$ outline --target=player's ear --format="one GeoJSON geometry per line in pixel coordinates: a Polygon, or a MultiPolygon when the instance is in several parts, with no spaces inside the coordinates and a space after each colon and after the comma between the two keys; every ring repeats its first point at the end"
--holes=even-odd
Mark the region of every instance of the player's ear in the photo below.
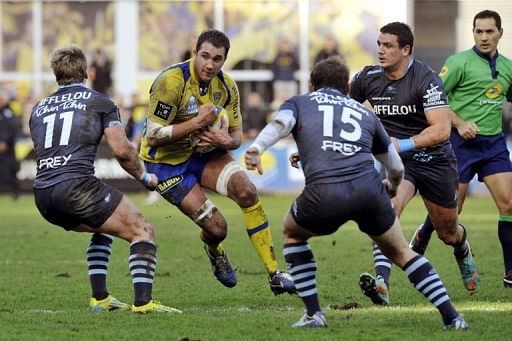
{"type": "Polygon", "coordinates": [[[312,83],[310,81],[309,86],[309,91],[311,92],[315,91],[315,89],[312,83]]]}
{"type": "Polygon", "coordinates": [[[402,50],[403,50],[405,56],[410,55],[411,53],[411,46],[409,45],[405,45],[402,50]]]}

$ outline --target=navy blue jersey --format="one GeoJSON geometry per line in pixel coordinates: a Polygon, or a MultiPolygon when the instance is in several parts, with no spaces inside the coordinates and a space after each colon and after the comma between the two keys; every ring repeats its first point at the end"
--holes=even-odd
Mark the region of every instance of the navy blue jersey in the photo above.
{"type": "Polygon", "coordinates": [[[378,117],[382,122],[389,135],[401,139],[416,135],[429,126],[424,112],[429,109],[448,106],[448,101],[441,80],[434,71],[422,62],[414,59],[403,78],[395,80],[388,79],[380,66],[367,66],[355,76],[351,84],[350,96],[359,102],[369,101],[378,117]]]}
{"type": "Polygon", "coordinates": [[[375,171],[372,155],[387,152],[390,140],[381,123],[372,111],[334,89],[328,88],[323,88],[305,95],[295,96],[288,100],[280,107],[279,112],[293,114],[296,120],[292,133],[297,144],[301,162],[307,184],[316,183],[331,183],[350,180],[368,173],[375,171]]]}
{"type": "Polygon", "coordinates": [[[90,89],[82,84],[73,84],[68,86],[60,87],[58,91],[40,101],[32,110],[30,121],[30,129],[37,156],[37,174],[34,183],[34,188],[44,188],[69,179],[90,176],[94,176],[94,159],[105,128],[112,126],[121,125],[120,117],[117,106],[106,96],[90,89]]]}

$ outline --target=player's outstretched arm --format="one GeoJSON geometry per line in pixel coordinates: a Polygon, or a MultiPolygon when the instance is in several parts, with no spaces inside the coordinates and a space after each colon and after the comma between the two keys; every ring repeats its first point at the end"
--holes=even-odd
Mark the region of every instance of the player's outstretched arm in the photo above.
{"type": "Polygon", "coordinates": [[[265,150],[283,138],[290,134],[296,122],[295,118],[287,113],[278,112],[271,122],[268,123],[258,135],[255,140],[247,150],[244,157],[247,169],[252,170],[257,169],[259,174],[263,173],[260,156],[265,150]]]}
{"type": "Polygon", "coordinates": [[[151,190],[155,189],[158,181],[155,175],[146,172],[142,161],[138,158],[136,150],[126,137],[125,131],[122,126],[113,126],[105,129],[104,133],[109,147],[123,169],[136,179],[142,182],[144,186],[151,190]]]}

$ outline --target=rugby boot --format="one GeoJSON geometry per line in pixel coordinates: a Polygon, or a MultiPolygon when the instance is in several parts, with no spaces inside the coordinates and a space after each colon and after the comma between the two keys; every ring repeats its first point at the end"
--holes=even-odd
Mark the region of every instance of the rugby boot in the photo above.
{"type": "Polygon", "coordinates": [[[421,255],[424,255],[429,242],[430,238],[420,238],[420,232],[423,226],[423,224],[416,229],[416,230],[409,244],[409,246],[412,250],[421,255]]]}
{"type": "Polygon", "coordinates": [[[313,316],[308,316],[306,312],[301,319],[292,325],[292,328],[323,328],[327,327],[327,323],[324,315],[322,311],[318,311],[313,314],[313,316]]]}
{"type": "Polygon", "coordinates": [[[359,285],[364,295],[370,298],[373,303],[377,305],[382,305],[384,306],[389,304],[389,291],[387,286],[383,278],[379,274],[376,279],[370,273],[362,273],[360,276],[359,285]]]}
{"type": "Polygon", "coordinates": [[[478,287],[479,283],[479,275],[478,270],[475,263],[471,246],[468,241],[468,255],[461,259],[456,258],[456,259],[460,272],[463,283],[466,289],[471,292],[475,291],[478,287]]]}
{"type": "Polygon", "coordinates": [[[132,312],[142,314],[150,313],[154,312],[159,313],[176,313],[181,314],[182,312],[181,310],[174,308],[169,307],[164,305],[157,301],[153,300],[151,300],[151,301],[144,305],[140,306],[136,306],[132,305],[131,308],[132,312]]]}
{"type": "Polygon", "coordinates": [[[111,295],[108,295],[104,300],[98,300],[93,297],[90,300],[89,305],[92,311],[99,312],[107,311],[122,310],[126,310],[130,309],[130,305],[125,303],[121,302],[111,295]]]}
{"type": "Polygon", "coordinates": [[[283,270],[278,270],[269,276],[269,284],[272,291],[276,296],[286,292],[290,294],[296,294],[296,289],[291,275],[283,270]]]}
{"type": "Polygon", "coordinates": [[[443,330],[465,330],[469,329],[469,324],[464,320],[463,315],[460,315],[458,316],[452,320],[450,324],[444,326],[443,330]]]}
{"type": "Polygon", "coordinates": [[[512,270],[511,272],[505,273],[503,279],[503,284],[505,288],[512,288],[512,270]]]}
{"type": "Polygon", "coordinates": [[[234,287],[237,283],[237,278],[236,273],[231,266],[225,252],[220,255],[216,256],[210,254],[209,250],[207,245],[205,243],[204,248],[208,257],[210,261],[213,272],[218,281],[219,281],[225,286],[229,288],[234,287]]]}

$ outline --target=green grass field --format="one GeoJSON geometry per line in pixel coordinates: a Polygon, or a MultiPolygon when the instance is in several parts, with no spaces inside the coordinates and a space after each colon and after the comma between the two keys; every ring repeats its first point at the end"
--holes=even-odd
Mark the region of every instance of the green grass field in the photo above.
{"type": "MultiPolygon", "coordinates": [[[[157,229],[158,265],[154,288],[154,297],[166,304],[184,310],[182,315],[135,315],[129,312],[93,313],[88,308],[90,293],[85,261],[85,251],[90,235],[66,232],[45,222],[35,208],[31,196],[24,196],[16,203],[6,196],[0,197],[0,339],[104,339],[229,340],[270,340],[413,339],[417,340],[438,339],[506,339],[510,337],[511,291],[503,288],[501,279],[503,270],[501,249],[497,236],[497,213],[491,198],[468,198],[461,220],[467,226],[481,274],[481,288],[471,296],[464,289],[450,248],[445,246],[435,237],[426,254],[438,270],[456,306],[465,316],[472,328],[467,332],[443,331],[439,314],[425,299],[412,288],[403,272],[394,266],[391,281],[391,305],[385,308],[372,306],[371,302],[361,294],[357,284],[359,275],[362,271],[373,271],[369,239],[350,223],[331,236],[313,239],[311,243],[318,265],[318,281],[321,302],[330,326],[322,330],[291,330],[290,325],[302,316],[303,306],[298,297],[288,295],[274,296],[268,288],[265,271],[245,232],[238,207],[227,199],[217,196],[211,197],[229,221],[229,234],[225,244],[232,263],[238,270],[238,285],[232,289],[225,288],[214,278],[198,237],[198,228],[173,207],[163,201],[151,206],[143,206],[144,195],[132,195],[133,199],[157,229]],[[357,309],[343,310],[342,306],[350,302],[358,304],[357,309]]],[[[116,239],[110,264],[109,291],[119,299],[129,303],[132,299],[132,287],[127,265],[128,243],[116,239]]],[[[272,228],[274,240],[281,268],[285,267],[280,233],[282,217],[292,201],[292,196],[261,196],[272,228]]],[[[401,219],[406,238],[410,238],[415,227],[424,219],[425,211],[420,200],[414,198],[401,219]]]]}

